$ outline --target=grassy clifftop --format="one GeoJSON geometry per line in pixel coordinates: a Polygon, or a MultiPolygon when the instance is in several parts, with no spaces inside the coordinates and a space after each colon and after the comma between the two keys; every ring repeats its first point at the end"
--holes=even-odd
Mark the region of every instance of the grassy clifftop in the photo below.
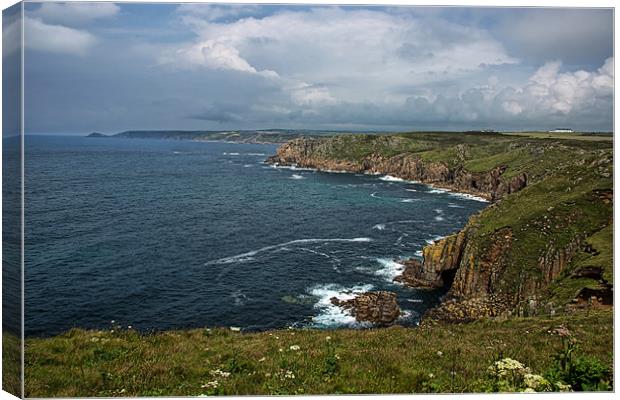
{"type": "MultiPolygon", "coordinates": [[[[583,385],[592,380],[591,386],[576,386],[572,389],[610,390],[611,374],[612,315],[608,310],[553,318],[525,318],[502,321],[481,321],[465,325],[437,324],[413,328],[394,327],[385,329],[324,331],[316,330],[287,330],[256,333],[238,333],[222,329],[199,329],[143,335],[131,330],[91,331],[73,330],[57,337],[44,339],[26,339],[26,397],[197,395],[379,393],[518,391],[526,390],[525,373],[541,376],[554,385],[564,378],[558,377],[558,358],[565,354],[568,345],[557,329],[567,328],[572,339],[573,363],[577,370],[585,366],[592,371],[589,378],[575,378],[573,385],[583,385]],[[496,362],[507,358],[518,361],[525,368],[509,372],[515,376],[515,382],[501,377],[501,372],[488,369],[496,362]]],[[[538,386],[537,390],[558,390],[561,386],[538,386]]]]}

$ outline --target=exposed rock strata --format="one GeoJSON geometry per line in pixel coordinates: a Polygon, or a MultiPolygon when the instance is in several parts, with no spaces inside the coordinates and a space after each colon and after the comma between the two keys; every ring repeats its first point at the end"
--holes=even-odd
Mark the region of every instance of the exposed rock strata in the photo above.
{"type": "Polygon", "coordinates": [[[392,324],[399,316],[401,311],[396,300],[397,298],[396,293],[385,291],[378,291],[374,292],[367,292],[357,295],[354,299],[348,300],[340,300],[335,297],[329,299],[333,304],[351,312],[355,317],[357,322],[369,322],[376,325],[384,326],[392,324]]]}
{"type": "Polygon", "coordinates": [[[318,139],[296,139],[283,145],[277,150],[277,154],[267,159],[267,163],[325,170],[335,170],[359,173],[383,174],[395,176],[405,180],[416,181],[482,197],[494,201],[499,199],[506,195],[520,190],[526,186],[528,182],[527,174],[522,173],[508,180],[502,179],[502,175],[505,171],[505,167],[499,166],[487,172],[479,173],[470,172],[461,167],[451,168],[444,162],[431,162],[423,160],[415,154],[406,153],[388,157],[376,154],[370,154],[357,161],[342,159],[335,159],[321,156],[324,150],[322,141],[318,139]]]}

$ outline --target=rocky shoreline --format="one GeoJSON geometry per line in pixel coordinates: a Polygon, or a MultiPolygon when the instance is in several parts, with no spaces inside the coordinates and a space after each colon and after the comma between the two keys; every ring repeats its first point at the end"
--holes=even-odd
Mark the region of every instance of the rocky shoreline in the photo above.
{"type": "MultiPolygon", "coordinates": [[[[475,138],[475,146],[463,143],[467,139],[423,136],[420,143],[401,136],[301,139],[293,140],[283,145],[266,162],[277,166],[390,176],[487,199],[492,203],[479,214],[472,216],[466,226],[458,232],[424,247],[422,259],[399,260],[406,267],[394,281],[419,289],[448,288],[439,306],[428,311],[421,319],[465,322],[481,318],[531,315],[541,309],[555,310],[554,297],[560,297],[564,304],[596,292],[596,299],[608,298],[612,285],[605,279],[591,280],[573,294],[570,289],[580,277],[569,275],[565,283],[568,289],[556,284],[574,259],[591,257],[588,240],[612,224],[613,190],[607,189],[611,177],[613,155],[607,149],[591,150],[576,143],[569,146],[552,142],[517,140],[489,136],[475,138]],[[476,165],[477,172],[468,171],[463,165],[476,165]],[[526,195],[516,194],[535,185],[526,195]],[[592,179],[603,189],[592,188],[592,179]],[[429,156],[435,149],[442,154],[429,156]]],[[[371,308],[380,309],[379,297],[364,293],[361,302],[376,302],[371,308]]],[[[357,315],[355,300],[339,305],[357,315]]]]}

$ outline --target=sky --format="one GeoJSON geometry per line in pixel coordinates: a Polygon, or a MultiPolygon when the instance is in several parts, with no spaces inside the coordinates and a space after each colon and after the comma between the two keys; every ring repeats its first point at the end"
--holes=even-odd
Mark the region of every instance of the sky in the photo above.
{"type": "MultiPolygon", "coordinates": [[[[94,131],[110,133],[133,129],[174,129],[213,130],[287,128],[382,131],[495,129],[500,130],[551,129],[561,127],[592,131],[613,130],[613,12],[609,9],[419,7],[171,4],[55,3],[27,3],[24,21],[25,43],[25,133],[86,134],[94,131]]],[[[8,23],[3,25],[5,36],[15,29],[8,23]]]]}

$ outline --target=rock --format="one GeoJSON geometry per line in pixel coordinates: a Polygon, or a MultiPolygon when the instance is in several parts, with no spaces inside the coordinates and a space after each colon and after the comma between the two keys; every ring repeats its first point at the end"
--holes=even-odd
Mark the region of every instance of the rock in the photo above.
{"type": "MultiPolygon", "coordinates": [[[[506,195],[523,189],[528,183],[528,178],[526,174],[522,173],[506,181],[500,179],[506,170],[506,166],[499,166],[487,172],[469,172],[460,165],[466,159],[470,157],[468,147],[463,145],[457,148],[457,158],[461,161],[458,166],[450,168],[445,162],[434,162],[422,160],[418,155],[410,153],[399,154],[389,157],[374,153],[368,155],[358,160],[337,159],[332,156],[334,149],[339,147],[338,138],[324,139],[301,138],[293,140],[281,146],[275,155],[268,158],[267,163],[282,165],[295,165],[301,167],[315,168],[321,170],[338,170],[358,173],[365,172],[391,175],[407,180],[417,181],[485,198],[494,201],[501,199],[506,195]]],[[[398,138],[385,137],[377,140],[390,141],[398,140],[398,138]]]]}
{"type": "Polygon", "coordinates": [[[397,296],[395,293],[387,291],[377,291],[375,292],[367,292],[357,295],[354,299],[348,300],[340,300],[335,297],[330,299],[331,303],[351,312],[355,317],[357,322],[369,322],[381,326],[391,325],[399,316],[401,312],[396,300],[397,296]]]}

